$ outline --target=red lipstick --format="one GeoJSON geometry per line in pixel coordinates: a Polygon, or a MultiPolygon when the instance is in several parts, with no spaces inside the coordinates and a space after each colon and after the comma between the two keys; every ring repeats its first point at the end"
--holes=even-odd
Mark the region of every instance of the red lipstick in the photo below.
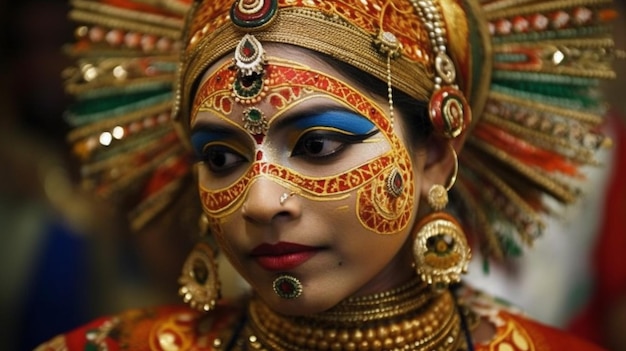
{"type": "Polygon", "coordinates": [[[274,271],[286,271],[294,268],[302,264],[318,252],[319,248],[292,243],[283,242],[279,242],[275,244],[271,244],[263,243],[252,250],[251,255],[257,262],[262,267],[267,270],[274,271]]]}

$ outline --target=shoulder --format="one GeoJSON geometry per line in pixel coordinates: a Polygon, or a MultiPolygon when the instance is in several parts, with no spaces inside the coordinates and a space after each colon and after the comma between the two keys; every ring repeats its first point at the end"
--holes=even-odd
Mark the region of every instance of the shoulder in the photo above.
{"type": "Polygon", "coordinates": [[[211,350],[223,340],[229,340],[232,333],[241,319],[241,309],[233,304],[219,305],[217,309],[208,313],[202,313],[184,306],[167,306],[152,308],[128,310],[118,315],[99,318],[70,332],[58,336],[39,346],[35,351],[107,350],[131,350],[135,351],[152,350],[181,350],[185,349],[202,350],[211,350]]]}
{"type": "Polygon", "coordinates": [[[583,351],[600,351],[604,349],[587,341],[561,330],[538,322],[525,315],[518,309],[504,301],[464,286],[459,291],[458,295],[460,299],[474,317],[474,321],[481,321],[490,325],[494,335],[488,340],[475,342],[474,350],[479,351],[537,351],[560,350],[583,351]]]}

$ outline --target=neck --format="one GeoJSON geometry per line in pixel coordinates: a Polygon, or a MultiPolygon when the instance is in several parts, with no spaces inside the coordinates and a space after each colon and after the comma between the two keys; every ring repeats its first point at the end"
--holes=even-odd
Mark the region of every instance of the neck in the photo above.
{"type": "Polygon", "coordinates": [[[259,350],[420,350],[459,350],[467,348],[461,329],[461,320],[452,293],[447,290],[441,293],[435,293],[423,283],[416,279],[391,291],[370,295],[350,298],[324,313],[308,316],[286,316],[277,314],[256,297],[252,298],[249,307],[249,321],[246,332],[248,349],[259,350]]]}

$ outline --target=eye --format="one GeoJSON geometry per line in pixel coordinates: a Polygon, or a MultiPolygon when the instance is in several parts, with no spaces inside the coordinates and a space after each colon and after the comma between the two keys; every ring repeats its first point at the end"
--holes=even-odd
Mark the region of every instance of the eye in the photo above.
{"type": "Polygon", "coordinates": [[[291,156],[303,156],[315,158],[320,158],[329,156],[339,151],[345,147],[344,143],[338,140],[337,141],[339,133],[334,133],[317,131],[313,131],[305,134],[298,140],[292,152],[291,156]]]}
{"type": "Polygon", "coordinates": [[[239,166],[241,164],[247,162],[247,159],[229,147],[222,145],[207,145],[203,150],[201,160],[209,169],[211,171],[215,173],[224,173],[239,166]]]}
{"type": "Polygon", "coordinates": [[[349,145],[359,143],[377,133],[378,130],[371,131],[370,133],[359,135],[346,134],[339,132],[324,130],[313,130],[302,135],[298,140],[292,152],[291,156],[302,156],[315,159],[319,159],[332,156],[342,151],[349,145]]]}

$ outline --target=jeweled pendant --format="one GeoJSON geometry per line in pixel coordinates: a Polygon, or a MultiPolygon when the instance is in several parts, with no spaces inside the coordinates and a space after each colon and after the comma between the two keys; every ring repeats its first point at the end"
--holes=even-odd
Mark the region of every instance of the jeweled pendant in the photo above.
{"type": "Polygon", "coordinates": [[[280,276],[274,280],[273,284],[273,288],[276,294],[280,297],[286,299],[294,299],[298,297],[302,294],[302,285],[300,281],[294,277],[286,274],[280,276]]]}
{"type": "Polygon", "coordinates": [[[268,124],[266,119],[262,111],[257,108],[251,107],[253,108],[245,109],[243,119],[244,127],[247,131],[253,135],[265,134],[268,128],[268,124]]]}
{"type": "Polygon", "coordinates": [[[265,95],[266,90],[264,77],[266,61],[265,52],[260,42],[253,35],[247,34],[241,39],[236,48],[234,61],[238,74],[233,78],[232,85],[233,96],[237,102],[247,104],[254,104],[259,102],[265,95]]]}
{"type": "Polygon", "coordinates": [[[249,76],[235,78],[232,83],[232,91],[236,101],[240,103],[249,104],[254,104],[259,102],[266,94],[266,89],[263,74],[253,74],[249,76]]]}
{"type": "Polygon", "coordinates": [[[404,182],[400,173],[397,169],[393,169],[389,175],[387,179],[387,189],[388,193],[394,197],[398,197],[401,195],[404,188],[404,182]]]}
{"type": "Polygon", "coordinates": [[[260,42],[252,35],[246,34],[240,41],[237,46],[235,52],[235,66],[237,67],[239,75],[245,77],[250,76],[254,74],[261,75],[264,73],[264,67],[266,64],[265,52],[260,42]]]}

